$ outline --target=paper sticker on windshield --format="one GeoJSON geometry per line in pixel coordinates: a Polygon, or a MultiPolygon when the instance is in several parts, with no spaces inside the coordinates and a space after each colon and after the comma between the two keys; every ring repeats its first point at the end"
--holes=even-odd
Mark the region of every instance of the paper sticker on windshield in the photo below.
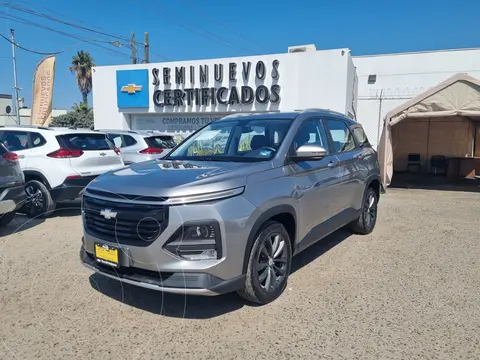
{"type": "Polygon", "coordinates": [[[272,151],[270,150],[261,150],[259,154],[261,156],[265,156],[267,157],[271,155],[272,151]]]}

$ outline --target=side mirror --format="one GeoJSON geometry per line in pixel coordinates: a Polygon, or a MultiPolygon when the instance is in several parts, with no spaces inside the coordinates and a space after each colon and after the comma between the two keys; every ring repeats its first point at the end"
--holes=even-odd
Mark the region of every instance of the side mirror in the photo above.
{"type": "Polygon", "coordinates": [[[324,148],[320,146],[316,145],[304,145],[299,147],[296,151],[295,155],[292,156],[293,160],[317,160],[321,159],[327,155],[328,151],[324,148]]]}

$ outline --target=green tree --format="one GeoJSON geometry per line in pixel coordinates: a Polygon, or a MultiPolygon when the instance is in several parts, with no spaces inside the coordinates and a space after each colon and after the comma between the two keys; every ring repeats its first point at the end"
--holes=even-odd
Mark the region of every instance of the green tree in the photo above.
{"type": "Polygon", "coordinates": [[[72,61],[69,70],[76,75],[76,79],[77,85],[79,89],[82,94],[83,103],[88,107],[88,95],[92,89],[92,69],[95,65],[94,60],[88,52],[82,50],[77,52],[77,54],[72,57],[72,61]]]}
{"type": "Polygon", "coordinates": [[[75,104],[70,111],[66,114],[58,116],[52,119],[49,126],[54,127],[64,127],[87,128],[93,128],[94,122],[93,109],[88,107],[86,104],[82,103],[80,104],[75,104]]]}

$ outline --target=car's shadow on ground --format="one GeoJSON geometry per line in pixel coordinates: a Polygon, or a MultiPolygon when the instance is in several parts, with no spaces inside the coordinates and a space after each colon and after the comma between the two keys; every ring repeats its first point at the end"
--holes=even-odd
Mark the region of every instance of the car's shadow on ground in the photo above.
{"type": "MultiPolygon", "coordinates": [[[[173,294],[169,294],[121,283],[117,281],[95,273],[89,277],[91,287],[107,296],[130,306],[152,313],[171,317],[193,319],[204,319],[216,317],[239,309],[245,306],[257,306],[244,300],[234,293],[211,297],[191,296],[173,294]]],[[[295,273],[349,237],[351,233],[342,229],[313,245],[298,255],[293,258],[291,273],[295,273]]]]}
{"type": "Polygon", "coordinates": [[[58,203],[56,209],[51,215],[46,218],[40,216],[36,218],[31,218],[27,217],[24,213],[18,212],[12,222],[5,226],[0,228],[0,237],[7,236],[23,231],[30,229],[43,223],[50,218],[65,217],[70,217],[77,216],[81,215],[81,204],[80,200],[58,203]]]}

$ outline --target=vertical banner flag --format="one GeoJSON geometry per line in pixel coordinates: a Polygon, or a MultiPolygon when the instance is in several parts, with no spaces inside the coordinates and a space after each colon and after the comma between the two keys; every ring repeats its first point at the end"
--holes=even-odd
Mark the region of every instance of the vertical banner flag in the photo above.
{"type": "Polygon", "coordinates": [[[33,83],[32,111],[31,116],[31,125],[47,126],[51,119],[52,111],[53,87],[54,81],[56,57],[54,55],[46,57],[38,64],[34,74],[33,83]]]}

